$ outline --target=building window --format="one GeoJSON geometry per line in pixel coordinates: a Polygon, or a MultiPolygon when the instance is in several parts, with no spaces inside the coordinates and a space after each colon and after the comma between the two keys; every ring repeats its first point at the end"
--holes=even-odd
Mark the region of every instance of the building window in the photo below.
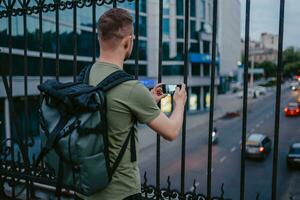
{"type": "Polygon", "coordinates": [[[163,60],[169,60],[170,58],[169,53],[170,55],[170,46],[169,42],[163,42],[162,51],[163,49],[163,60]]]}
{"type": "Polygon", "coordinates": [[[191,43],[190,50],[190,52],[194,52],[198,53],[200,50],[198,41],[197,43],[191,43]]]}
{"type": "Polygon", "coordinates": [[[206,76],[210,76],[210,64],[205,63],[204,65],[203,63],[203,75],[206,76]]]}
{"type": "Polygon", "coordinates": [[[212,10],[213,12],[212,8],[211,3],[208,3],[208,20],[210,24],[212,21],[212,10]]]}
{"type": "Polygon", "coordinates": [[[139,22],[140,32],[140,36],[142,36],[146,37],[147,35],[147,20],[145,16],[140,16],[139,22]]]}
{"type": "Polygon", "coordinates": [[[206,14],[205,0],[201,0],[200,5],[200,11],[201,19],[205,20],[206,16],[205,18],[206,14]]]}
{"type": "Polygon", "coordinates": [[[167,37],[168,38],[170,34],[170,29],[169,18],[164,18],[163,21],[163,37],[167,37]]]}
{"type": "Polygon", "coordinates": [[[176,9],[177,15],[179,15],[183,16],[184,12],[184,2],[183,1],[185,0],[176,0],[176,9]]]}
{"type": "Polygon", "coordinates": [[[204,86],[204,95],[203,96],[204,108],[207,109],[210,107],[210,87],[208,86],[204,86]]]}
{"type": "Polygon", "coordinates": [[[200,76],[200,64],[198,63],[192,63],[191,66],[191,70],[192,76],[200,76]]]}
{"type": "Polygon", "coordinates": [[[183,66],[181,65],[169,65],[167,66],[163,66],[163,75],[169,76],[172,75],[170,76],[179,75],[177,76],[183,75],[183,66]]]}
{"type": "Polygon", "coordinates": [[[191,87],[191,93],[189,97],[189,110],[192,111],[200,110],[201,106],[200,108],[201,99],[200,101],[200,96],[201,90],[200,92],[200,87],[191,87]]]}
{"type": "Polygon", "coordinates": [[[141,12],[147,13],[146,12],[146,7],[147,1],[139,1],[140,11],[141,12]]]}
{"type": "Polygon", "coordinates": [[[184,50],[184,43],[182,42],[177,42],[177,53],[176,60],[183,60],[184,50]]]}
{"type": "Polygon", "coordinates": [[[203,41],[203,53],[210,54],[210,42],[208,41],[203,41]]]}
{"type": "Polygon", "coordinates": [[[195,0],[190,0],[190,16],[195,17],[196,17],[196,4],[195,0]]]}
{"type": "Polygon", "coordinates": [[[198,39],[198,35],[196,31],[196,23],[193,19],[191,22],[190,20],[190,29],[191,39],[198,39]]]}
{"type": "Polygon", "coordinates": [[[170,0],[163,0],[163,15],[169,15],[170,7],[170,0]]]}
{"type": "Polygon", "coordinates": [[[184,38],[184,20],[180,19],[177,19],[177,27],[176,25],[177,33],[177,38],[184,38]]]}

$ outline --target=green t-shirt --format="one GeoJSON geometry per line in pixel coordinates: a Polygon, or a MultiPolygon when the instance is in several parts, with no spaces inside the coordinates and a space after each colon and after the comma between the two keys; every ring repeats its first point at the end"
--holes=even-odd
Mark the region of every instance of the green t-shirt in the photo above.
{"type": "MultiPolygon", "coordinates": [[[[112,166],[118,154],[136,119],[141,123],[147,123],[156,118],[160,114],[160,110],[148,89],[141,84],[136,80],[131,80],[123,83],[110,90],[106,93],[107,103],[107,119],[108,127],[109,147],[110,165],[112,166]]],[[[121,200],[127,197],[141,192],[140,173],[139,174],[138,162],[131,162],[130,145],[129,145],[120,164],[115,172],[109,185],[104,190],[89,197],[85,197],[84,199],[93,200],[121,200]]],[[[96,85],[106,77],[113,72],[121,69],[117,66],[112,64],[101,62],[96,62],[91,69],[89,81],[91,85],[96,85]]],[[[137,131],[135,129],[137,158],[138,159],[139,146],[138,143],[137,131]]]]}

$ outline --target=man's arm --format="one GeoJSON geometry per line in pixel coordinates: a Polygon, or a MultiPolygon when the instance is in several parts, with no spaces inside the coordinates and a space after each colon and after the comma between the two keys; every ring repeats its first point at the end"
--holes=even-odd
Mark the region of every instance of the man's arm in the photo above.
{"type": "Polygon", "coordinates": [[[176,91],[174,95],[174,100],[175,108],[170,117],[168,118],[162,111],[159,115],[159,116],[154,119],[150,122],[148,124],[149,127],[155,131],[165,139],[169,141],[173,141],[179,134],[183,121],[183,116],[185,107],[186,99],[186,87],[183,83],[181,89],[177,88],[176,87],[176,91]]]}

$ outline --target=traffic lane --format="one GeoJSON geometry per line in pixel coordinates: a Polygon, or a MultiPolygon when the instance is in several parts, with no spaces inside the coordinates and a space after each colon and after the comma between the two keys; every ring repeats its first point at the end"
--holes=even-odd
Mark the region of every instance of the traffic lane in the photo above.
{"type": "MultiPolygon", "coordinates": [[[[195,134],[189,132],[187,136],[187,144],[191,144],[187,146],[187,155],[193,153],[189,151],[195,149],[193,144],[197,144],[202,149],[194,151],[197,152],[191,156],[187,156],[187,170],[186,174],[187,180],[187,188],[189,183],[190,184],[195,176],[197,180],[201,180],[201,182],[207,182],[202,178],[200,178],[199,174],[203,175],[204,173],[204,178],[206,177],[207,149],[207,130],[203,131],[199,130],[194,130],[195,134]],[[201,132],[200,136],[205,136],[200,139],[198,133],[201,132]],[[201,163],[194,161],[196,158],[201,163]],[[198,136],[195,141],[194,135],[198,136]],[[194,170],[195,167],[196,165],[198,170],[194,170]],[[190,143],[190,139],[192,139],[192,143],[190,143]],[[198,176],[194,175],[194,171],[198,176]],[[192,172],[190,177],[189,172],[192,172]],[[191,165],[193,167],[188,167],[191,165]]],[[[167,155],[162,154],[161,158],[162,166],[162,173],[161,180],[163,185],[168,175],[173,175],[177,174],[177,176],[171,179],[175,179],[175,183],[177,187],[180,185],[180,179],[177,178],[180,177],[181,161],[181,156],[180,158],[181,150],[181,142],[179,139],[177,143],[171,143],[177,148],[172,148],[171,151],[167,151],[167,155]],[[168,162],[173,161],[174,162],[168,162]]],[[[241,121],[235,120],[231,121],[228,126],[236,130],[226,132],[227,129],[220,128],[221,132],[225,131],[221,135],[220,141],[225,141],[222,139],[222,135],[238,135],[233,143],[240,139],[240,135],[241,131],[236,131],[237,126],[241,126],[241,121]]],[[[274,108],[272,104],[268,103],[268,104],[259,105],[260,109],[257,110],[263,113],[274,108]]],[[[152,169],[151,172],[152,172],[150,177],[155,181],[155,157],[151,162],[151,167],[149,168],[145,167],[145,169],[152,169]]],[[[251,116],[257,114],[253,118],[260,121],[259,117],[262,114],[255,112],[250,112],[248,118],[251,119],[251,116]]],[[[224,143],[227,148],[232,145],[231,141],[225,142],[224,143]]],[[[162,145],[162,152],[165,148],[171,145],[162,145]]],[[[270,96],[266,99],[274,99],[274,96],[270,96]]],[[[217,155],[213,155],[213,159],[216,160],[217,155]]],[[[213,152],[214,154],[214,149],[220,149],[214,147],[213,152]]],[[[231,136],[230,140],[234,138],[231,136]]],[[[254,121],[253,123],[258,123],[254,121]]],[[[171,182],[174,183],[174,181],[171,182]]]]}
{"type": "MultiPolygon", "coordinates": [[[[246,197],[253,200],[256,196],[256,192],[260,192],[261,199],[269,199],[271,183],[272,160],[272,156],[269,156],[265,162],[246,161],[246,197]],[[262,180],[263,181],[258,182],[252,177],[261,177],[269,176],[262,180]]],[[[226,176],[229,174],[224,172],[223,170],[219,172],[217,167],[215,170],[215,174],[217,178],[217,183],[216,188],[220,183],[225,182],[225,189],[226,193],[230,194],[230,198],[236,194],[236,191],[230,191],[231,188],[239,188],[239,181],[235,179],[232,179],[232,177],[237,177],[239,180],[239,174],[232,175],[226,176]],[[230,188],[227,188],[226,189],[226,185],[230,185],[230,188]]],[[[270,113],[265,115],[265,119],[261,121],[251,129],[254,132],[262,132],[268,134],[273,139],[274,117],[274,113],[272,116],[270,113]]],[[[240,160],[240,151],[238,151],[237,157],[233,156],[228,156],[227,163],[234,163],[228,167],[231,171],[232,169],[236,172],[240,170],[236,166],[235,160],[240,160]]],[[[289,125],[284,119],[284,115],[281,111],[282,125],[282,129],[286,129],[285,126],[289,125]]],[[[280,150],[279,157],[279,163],[282,164],[281,159],[283,153],[284,156],[286,152],[280,150]]],[[[289,96],[281,102],[284,104],[292,99],[290,95],[286,95],[289,96]]],[[[295,126],[299,128],[298,124],[294,124],[291,129],[295,126]]],[[[285,138],[280,138],[280,141],[285,141],[285,138]]],[[[280,187],[280,190],[284,190],[284,187],[280,187]]],[[[279,168],[283,166],[279,165],[279,168]]],[[[283,177],[287,177],[284,174],[283,177]]],[[[283,132],[282,130],[279,132],[283,132]]],[[[235,199],[239,197],[233,198],[235,199]]],[[[251,128],[251,126],[248,127],[251,128]]]]}
{"type": "MultiPolygon", "coordinates": [[[[201,129],[197,128],[189,131],[187,137],[187,142],[186,159],[186,189],[190,189],[192,185],[194,179],[204,184],[199,184],[198,191],[206,191],[206,183],[207,161],[207,143],[208,139],[207,134],[208,131],[206,126],[206,130],[201,129]],[[200,132],[200,134],[196,134],[200,132]]],[[[221,122],[218,126],[221,133],[218,144],[213,146],[212,152],[213,162],[213,168],[219,164],[214,161],[225,161],[226,157],[221,157],[217,155],[223,155],[225,151],[233,151],[238,150],[240,137],[241,127],[240,119],[234,119],[232,120],[226,120],[221,122]],[[235,146],[237,147],[234,149],[228,147],[235,146]],[[240,127],[238,132],[236,124],[240,127]]],[[[174,148],[166,153],[161,152],[161,185],[166,187],[166,180],[168,176],[171,176],[172,184],[173,188],[179,188],[180,186],[181,159],[180,155],[181,151],[181,141],[178,141],[179,143],[173,145],[178,147],[174,148]]],[[[145,167],[143,169],[152,169],[148,174],[150,175],[149,182],[155,183],[155,162],[153,159],[150,163],[151,166],[145,167]]],[[[166,146],[162,145],[162,149],[166,149],[166,146]]],[[[237,163],[236,167],[239,168],[239,163],[237,163]]],[[[220,188],[220,185],[217,187],[220,188]]]]}
{"type": "MultiPolygon", "coordinates": [[[[236,189],[239,189],[240,183],[239,184],[240,176],[239,178],[240,172],[240,144],[231,146],[230,150],[228,148],[223,150],[223,154],[225,154],[219,161],[220,168],[213,164],[213,183],[214,181],[213,188],[214,194],[218,194],[221,183],[225,183],[225,196],[229,194],[229,195],[235,199],[239,199],[236,189]],[[234,152],[237,154],[229,154],[234,152]],[[230,163],[228,167],[226,166],[230,163]]],[[[253,118],[252,125],[248,125],[248,131],[250,128],[252,132],[260,132],[273,133],[274,121],[274,113],[268,108],[275,106],[275,102],[270,103],[270,100],[267,107],[260,107],[261,109],[253,116],[250,114],[249,118],[253,118]]],[[[282,99],[282,104],[286,104],[288,102],[292,100],[288,90],[282,95],[287,95],[282,99]]],[[[270,187],[270,183],[261,183],[262,193],[266,192],[266,187],[270,187]]],[[[246,192],[247,196],[255,198],[257,192],[251,191],[246,192]],[[252,195],[248,195],[250,192],[252,195]]],[[[268,163],[265,168],[269,171],[268,163]]],[[[272,167],[272,159],[268,160],[270,161],[272,167]]],[[[221,137],[219,141],[224,141],[221,137]]],[[[241,131],[232,131],[241,133],[241,131]]],[[[241,130],[241,127],[237,128],[235,128],[241,130]]],[[[264,197],[263,193],[260,197],[264,197]]],[[[272,99],[272,97],[269,98],[272,99]]]]}
{"type": "Polygon", "coordinates": [[[299,188],[300,183],[299,179],[300,175],[300,171],[294,170],[288,170],[286,164],[286,156],[289,150],[289,146],[293,143],[296,142],[300,142],[300,117],[283,117],[282,121],[284,121],[287,123],[283,123],[280,129],[279,152],[278,171],[280,172],[278,178],[278,194],[281,198],[285,194],[290,193],[288,192],[296,193],[300,193],[300,186],[299,188]],[[298,185],[296,184],[292,184],[298,180],[298,185]]]}

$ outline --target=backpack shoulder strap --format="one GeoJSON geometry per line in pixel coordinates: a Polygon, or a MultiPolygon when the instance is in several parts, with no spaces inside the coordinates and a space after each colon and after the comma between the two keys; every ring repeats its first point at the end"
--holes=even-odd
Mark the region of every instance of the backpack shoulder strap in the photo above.
{"type": "Polygon", "coordinates": [[[128,135],[123,145],[122,146],[120,151],[111,169],[111,176],[113,175],[120,163],[130,142],[130,144],[131,162],[135,162],[137,160],[136,153],[135,135],[135,130],[136,122],[135,122],[128,135]]]}
{"type": "Polygon", "coordinates": [[[80,71],[80,73],[77,77],[76,82],[80,82],[88,84],[89,82],[89,77],[90,71],[92,67],[92,64],[90,64],[86,66],[80,71]]]}
{"type": "Polygon", "coordinates": [[[129,74],[122,70],[118,70],[112,73],[99,83],[96,87],[96,89],[100,89],[105,92],[122,83],[131,80],[135,80],[133,76],[129,74]]]}

